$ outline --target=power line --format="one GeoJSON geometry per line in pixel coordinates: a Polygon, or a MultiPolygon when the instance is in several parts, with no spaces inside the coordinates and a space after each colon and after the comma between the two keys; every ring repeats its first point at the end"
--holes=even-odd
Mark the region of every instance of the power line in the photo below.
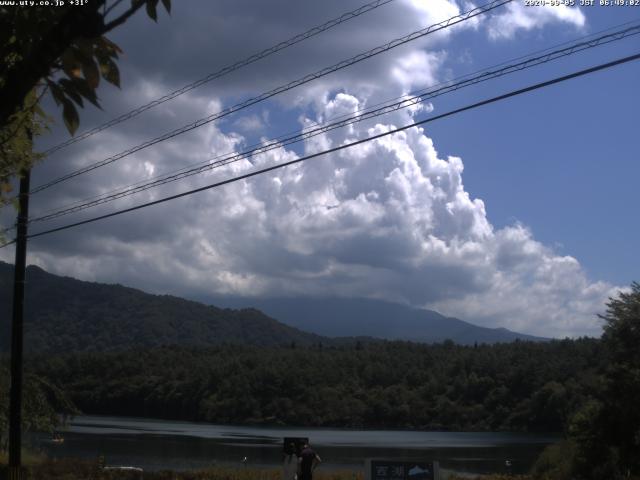
{"type": "MultiPolygon", "coordinates": [[[[636,19],[603,29],[596,32],[567,41],[511,59],[489,67],[456,77],[448,81],[439,83],[434,86],[371,105],[368,109],[360,109],[350,114],[336,115],[328,119],[333,120],[357,117],[377,107],[384,106],[395,100],[402,100],[407,101],[432,89],[437,87],[450,85],[457,80],[467,79],[474,75],[488,72],[493,69],[525,58],[527,63],[534,60],[532,56],[547,52],[551,55],[558,54],[560,50],[552,51],[566,45],[572,45],[568,48],[576,50],[566,54],[570,54],[589,48],[619,40],[627,36],[635,35],[640,27],[636,25],[640,19],[636,19]],[[600,35],[630,25],[629,28],[605,35],[600,35]],[[582,45],[589,45],[585,48],[578,48],[582,45]],[[584,41],[578,45],[574,42],[584,41]]],[[[213,158],[203,163],[207,168],[202,170],[192,167],[184,167],[149,179],[143,180],[97,195],[73,202],[62,207],[51,208],[42,213],[40,217],[32,218],[29,222],[43,221],[55,218],[81,210],[93,206],[100,205],[133,194],[138,193],[138,188],[145,186],[151,188],[173,181],[172,176],[180,175],[181,179],[201,172],[195,170],[203,171],[226,165],[227,161],[219,161],[212,164],[210,161],[234,155],[233,151],[213,158]]],[[[287,140],[298,131],[283,134],[270,140],[274,142],[287,140]]],[[[243,154],[247,156],[253,155],[253,151],[264,144],[259,143],[251,146],[243,154]]],[[[0,230],[0,236],[16,229],[15,225],[0,230]]],[[[311,122],[316,126],[323,126],[318,122],[311,122]]],[[[357,122],[362,119],[355,118],[351,123],[357,122]]],[[[302,132],[307,132],[311,127],[306,127],[302,132]]],[[[289,140],[286,144],[294,143],[289,140]]],[[[139,191],[143,191],[148,188],[144,188],[139,191]]]]}
{"type": "MultiPolygon", "coordinates": [[[[345,144],[310,155],[228,179],[205,186],[136,206],[120,210],[114,212],[29,235],[27,238],[33,238],[61,231],[108,218],[180,198],[242,180],[331,153],[381,138],[418,126],[493,103],[589,74],[640,59],[640,53],[625,57],[536,84],[513,91],[435,116],[364,139],[345,144]]],[[[16,242],[14,240],[0,246],[1,248],[16,242]]]]}
{"type": "Polygon", "coordinates": [[[100,161],[50,181],[31,190],[31,194],[39,192],[60,183],[114,162],[148,147],[167,140],[202,126],[235,112],[256,104],[277,95],[360,62],[427,35],[444,29],[490,11],[513,1],[514,0],[494,0],[489,3],[412,33],[340,62],[334,65],[281,86],[216,113],[200,119],[186,125],[100,161]]]}
{"type": "MultiPolygon", "coordinates": [[[[579,45],[588,45],[588,48],[616,41],[628,36],[637,34],[638,25],[611,34],[598,37],[597,36],[616,29],[638,23],[639,19],[630,21],[603,29],[588,35],[582,36],[570,41],[567,41],[508,60],[483,69],[474,71],[434,85],[430,87],[406,94],[374,104],[367,108],[362,108],[351,113],[332,116],[326,121],[344,118],[351,118],[356,117],[377,107],[386,106],[395,100],[408,100],[438,87],[450,85],[457,80],[467,79],[477,74],[488,72],[493,69],[506,65],[510,62],[525,59],[529,62],[535,59],[531,57],[547,52],[556,53],[552,50],[574,43],[571,48],[577,49],[567,54],[575,53],[584,49],[578,49],[579,45]],[[616,37],[606,40],[602,39],[612,36],[616,37]],[[585,41],[581,44],[575,42],[585,41]]],[[[204,162],[183,167],[151,178],[143,180],[96,195],[72,202],[62,207],[51,208],[43,212],[43,216],[95,200],[99,200],[112,195],[117,195],[123,192],[123,189],[129,189],[160,180],[174,174],[179,174],[193,170],[195,165],[202,165],[216,168],[210,161],[236,154],[233,152],[229,152],[214,157],[204,162]]],[[[269,140],[281,142],[293,135],[297,134],[298,130],[283,134],[269,140]]],[[[246,153],[252,151],[265,144],[261,142],[250,146],[246,153]]],[[[310,121],[313,126],[323,126],[322,122],[310,121]]],[[[15,227],[4,229],[1,233],[14,229],[15,227]]],[[[313,127],[306,127],[302,131],[307,132],[313,127]]],[[[42,217],[32,219],[32,221],[40,221],[42,217]]]]}
{"type": "Polygon", "coordinates": [[[85,139],[114,126],[135,117],[148,110],[212,81],[285,49],[357,17],[391,2],[392,0],[377,0],[364,5],[357,9],[346,13],[323,24],[312,28],[306,31],[278,44],[221,69],[152,101],[96,127],[86,131],[79,135],[52,147],[45,151],[43,155],[48,156],[61,149],[85,139]]]}
{"type": "Polygon", "coordinates": [[[231,153],[214,157],[221,159],[213,163],[206,162],[194,167],[181,169],[173,173],[160,176],[145,182],[139,182],[85,201],[77,202],[31,219],[29,223],[50,220],[84,210],[91,207],[103,204],[217,168],[288,145],[299,142],[336,129],[422,103],[438,96],[512,73],[530,68],[589,49],[623,39],[630,36],[640,34],[640,24],[628,28],[572,45],[493,70],[488,69],[483,73],[455,83],[448,82],[437,88],[426,89],[412,93],[409,97],[393,103],[382,103],[371,109],[341,116],[342,120],[318,126],[290,136],[278,137],[239,153],[231,153]]]}

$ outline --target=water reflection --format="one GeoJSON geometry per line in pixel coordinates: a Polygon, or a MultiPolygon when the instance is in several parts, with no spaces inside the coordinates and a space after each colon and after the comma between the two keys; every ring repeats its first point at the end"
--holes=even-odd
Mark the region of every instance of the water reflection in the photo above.
{"type": "Polygon", "coordinates": [[[308,436],[324,461],[321,468],[325,470],[349,469],[362,471],[365,458],[400,458],[439,461],[443,469],[472,473],[506,472],[525,473],[543,448],[556,439],[552,436],[492,433],[339,430],[335,429],[239,427],[195,423],[109,417],[77,417],[64,434],[65,442],[58,446],[40,440],[41,448],[52,457],[75,457],[94,460],[99,455],[105,455],[108,464],[134,465],[150,470],[170,469],[183,470],[204,468],[214,466],[242,466],[241,460],[246,456],[248,467],[278,467],[282,459],[281,444],[283,437],[308,436]],[[511,467],[504,466],[507,459],[511,461],[511,467]]]}

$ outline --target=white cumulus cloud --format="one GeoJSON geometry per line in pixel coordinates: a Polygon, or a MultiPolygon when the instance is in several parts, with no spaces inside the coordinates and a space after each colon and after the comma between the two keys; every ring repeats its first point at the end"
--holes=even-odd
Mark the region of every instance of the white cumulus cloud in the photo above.
{"type": "Polygon", "coordinates": [[[583,28],[586,23],[586,18],[580,9],[576,7],[571,7],[564,5],[548,5],[531,7],[525,5],[523,1],[519,0],[509,3],[506,7],[506,12],[497,15],[491,18],[488,23],[488,32],[490,37],[494,39],[508,39],[513,37],[518,30],[523,30],[527,31],[535,29],[541,29],[546,26],[553,23],[566,24],[572,26],[577,29],[583,28]]]}

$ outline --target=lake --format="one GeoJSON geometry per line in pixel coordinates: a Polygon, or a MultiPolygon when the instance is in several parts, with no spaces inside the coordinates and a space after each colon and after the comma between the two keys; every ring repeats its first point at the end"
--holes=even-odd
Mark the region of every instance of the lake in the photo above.
{"type": "Polygon", "coordinates": [[[559,438],[552,435],[501,433],[436,432],[388,430],[364,430],[313,428],[246,427],[135,418],[96,416],[77,416],[64,431],[64,443],[59,445],[48,442],[44,436],[36,437],[35,441],[49,456],[94,459],[103,454],[108,465],[131,465],[150,470],[170,469],[187,470],[215,466],[242,466],[242,458],[247,457],[246,465],[250,467],[277,467],[282,463],[282,437],[307,437],[323,460],[321,468],[325,470],[362,470],[365,458],[401,458],[439,461],[442,469],[464,473],[526,473],[544,447],[559,438]],[[511,460],[511,468],[505,465],[506,460],[511,460]]]}

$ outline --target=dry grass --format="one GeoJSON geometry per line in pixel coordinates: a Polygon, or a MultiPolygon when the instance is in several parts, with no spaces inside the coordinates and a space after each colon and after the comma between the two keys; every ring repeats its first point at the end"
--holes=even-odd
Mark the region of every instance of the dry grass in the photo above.
{"type": "Polygon", "coordinates": [[[464,477],[453,475],[448,478],[448,480],[533,480],[533,477],[526,475],[513,475],[497,474],[492,475],[484,475],[473,477],[466,476],[464,477]]]}
{"type": "MultiPolygon", "coordinates": [[[[27,480],[140,480],[140,474],[135,472],[100,471],[95,462],[72,459],[66,459],[54,460],[41,457],[31,456],[29,462],[25,461],[27,476],[27,480]]],[[[261,469],[216,467],[204,470],[181,472],[166,471],[152,472],[144,472],[142,480],[282,480],[281,469],[261,469]]],[[[323,472],[319,471],[314,474],[314,480],[364,480],[362,474],[350,471],[341,471],[323,472]]],[[[6,464],[6,458],[0,456],[0,467],[6,464]]]]}
{"type": "MultiPolygon", "coordinates": [[[[23,449],[21,454],[22,458],[22,462],[24,465],[31,466],[39,464],[45,461],[45,456],[41,454],[35,453],[31,451],[23,449]]],[[[8,464],[8,454],[6,451],[0,450],[0,467],[4,466],[8,464]]]]}
{"type": "MultiPolygon", "coordinates": [[[[133,472],[101,471],[97,468],[96,462],[71,459],[63,459],[57,460],[49,459],[29,453],[25,453],[24,457],[27,473],[27,480],[141,480],[140,474],[133,472]]],[[[280,468],[266,469],[217,467],[204,470],[180,472],[168,471],[144,472],[142,479],[147,480],[282,480],[282,472],[280,468]]],[[[348,470],[323,472],[321,469],[314,473],[314,480],[364,480],[364,475],[360,472],[356,472],[348,470]]],[[[451,475],[447,480],[534,480],[529,476],[485,475],[475,477],[451,475]]],[[[0,454],[0,467],[6,464],[6,455],[0,454]]]]}

